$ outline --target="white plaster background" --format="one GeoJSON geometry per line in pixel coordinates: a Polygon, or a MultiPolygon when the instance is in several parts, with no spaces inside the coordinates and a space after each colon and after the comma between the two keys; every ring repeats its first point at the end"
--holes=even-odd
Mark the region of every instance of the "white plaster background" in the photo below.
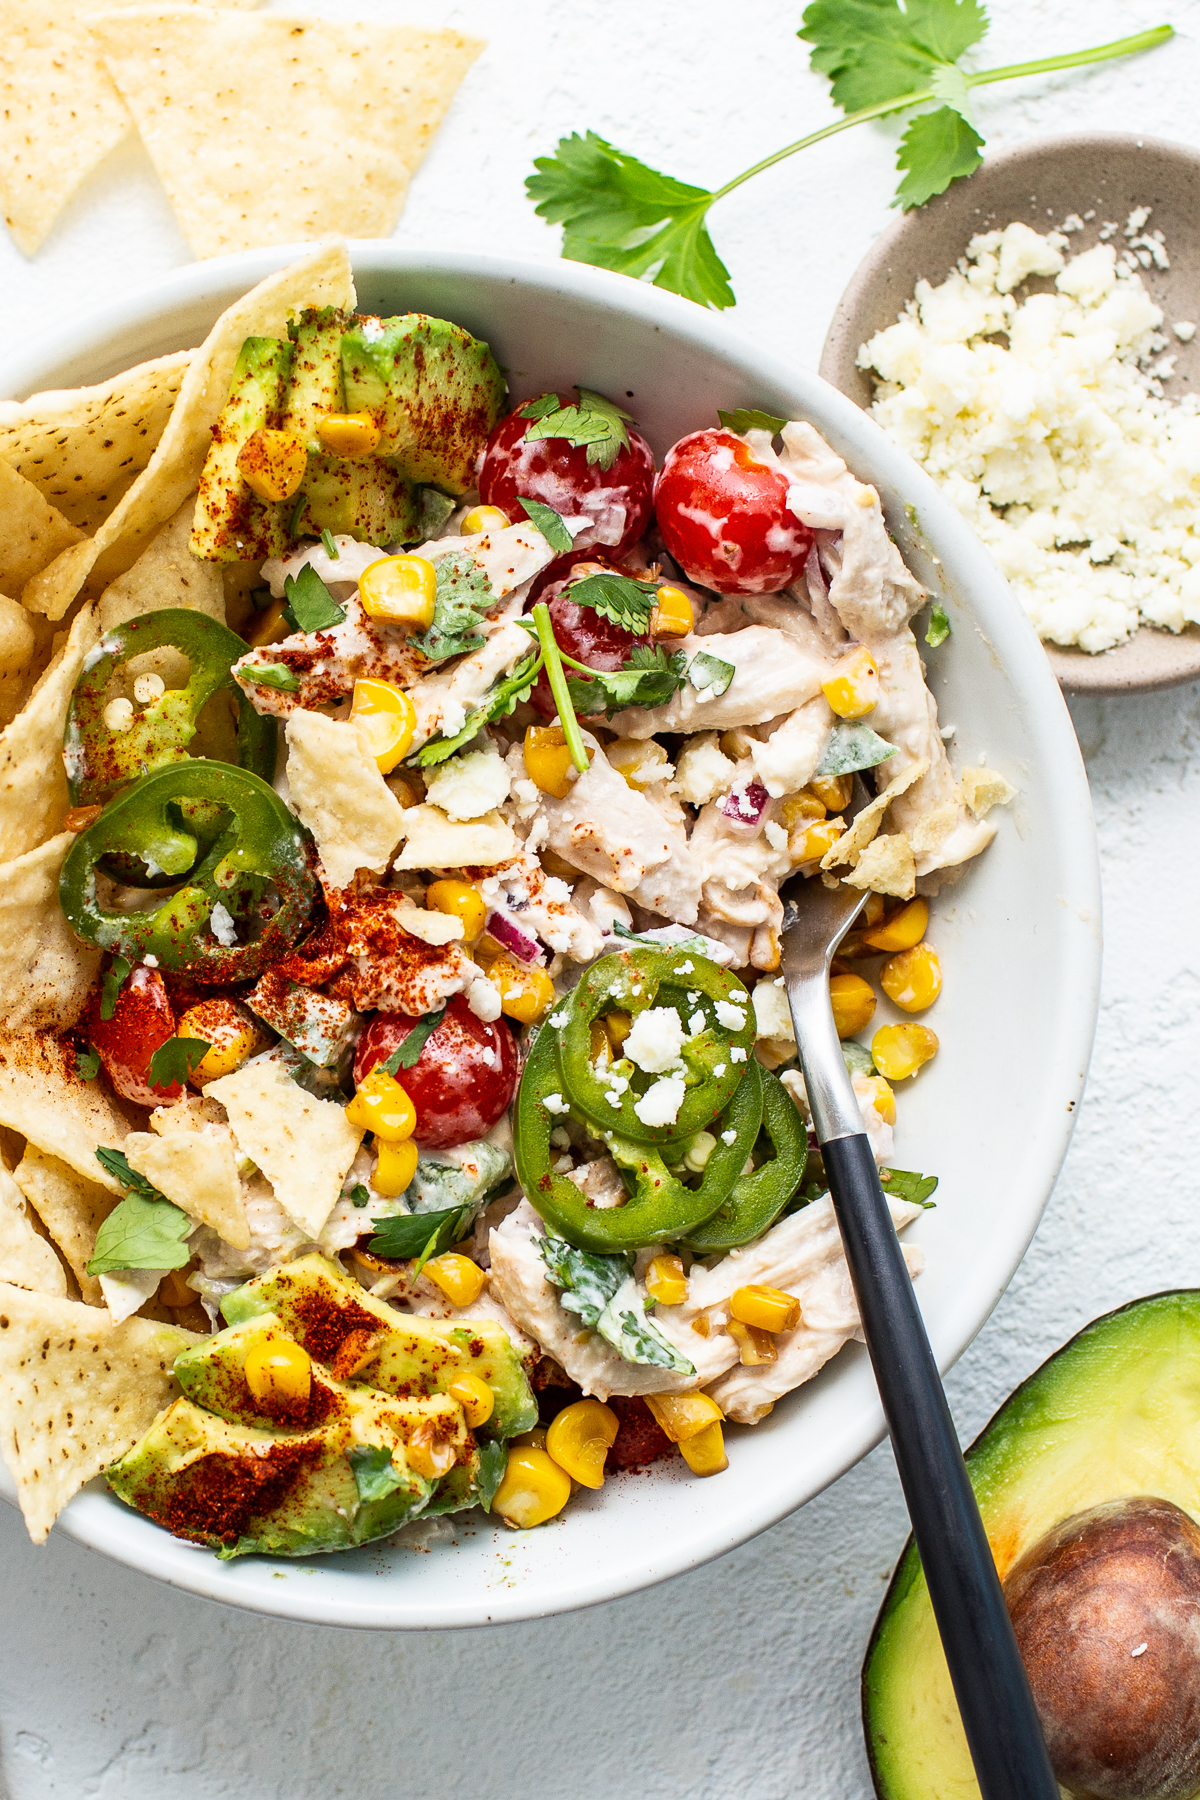
{"type": "MultiPolygon", "coordinates": [[[[267,1622],[169,1590],[59,1538],[32,1549],[14,1512],[0,1505],[0,1800],[334,1800],[560,1800],[728,1800],[860,1800],[870,1792],[858,1721],[858,1672],[867,1633],[907,1527],[890,1455],[884,1447],[801,1512],[719,1563],[628,1601],[548,1622],[460,1633],[386,1636],[267,1622]]],[[[1106,948],[1103,1002],[1090,1086],[1066,1169],[1022,1270],[948,1384],[963,1439],[973,1435],[1011,1388],[1086,1320],[1137,1295],[1200,1280],[1200,1012],[1196,890],[1200,879],[1200,695],[1195,688],[1135,701],[1089,703],[1074,710],[1093,785],[1105,880],[1106,948]]],[[[711,186],[832,116],[825,83],[809,74],[794,0],[391,0],[324,0],[297,10],[455,25],[489,38],[413,188],[399,240],[554,256],[558,235],[535,218],[521,187],[531,161],[567,130],[591,127],[677,176],[711,186]]],[[[735,325],[813,366],[837,295],[888,215],[896,126],[849,132],[756,180],[717,210],[714,231],[741,300],[735,325]]],[[[997,65],[1099,43],[1169,19],[1182,33],[1174,45],[1133,62],[982,90],[976,99],[992,147],[1070,127],[1123,128],[1200,142],[1200,0],[998,0],[985,62],[997,65]]],[[[116,152],[32,263],[0,241],[0,314],[6,335],[39,331],[188,259],[186,247],[140,149],[116,152]]],[[[979,1106],[1005,1105],[1005,1070],[999,1067],[979,1106]]]]}

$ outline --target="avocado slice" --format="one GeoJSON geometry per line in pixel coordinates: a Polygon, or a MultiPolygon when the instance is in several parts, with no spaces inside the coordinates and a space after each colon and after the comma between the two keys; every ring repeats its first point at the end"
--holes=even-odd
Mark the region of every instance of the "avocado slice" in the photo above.
{"type": "Polygon", "coordinates": [[[309,455],[302,493],[295,498],[290,526],[293,537],[319,537],[324,530],[352,536],[359,541],[383,545],[414,542],[423,536],[421,496],[416,486],[389,462],[376,455],[350,461],[323,452],[309,455]]]}
{"type": "Polygon", "coordinates": [[[216,423],[199,482],[190,547],[198,558],[219,562],[250,561],[284,553],[289,546],[287,502],[264,502],[253,493],[237,469],[239,450],[257,429],[278,428],[292,359],[291,344],[274,338],[252,337],[245,340],[238,355],[229,395],[216,423]]]}
{"type": "Polygon", "coordinates": [[[124,1501],[173,1533],[216,1550],[223,1559],[254,1553],[301,1556],[351,1548],[392,1532],[427,1506],[433,1485],[406,1465],[404,1444],[420,1402],[399,1402],[369,1391],[344,1389],[340,1396],[344,1408],[315,1431],[288,1432],[229,1422],[186,1397],[175,1401],[132,1449],[105,1472],[110,1487],[124,1501]]]}
{"type": "MultiPolygon", "coordinates": [[[[1193,1517],[1200,1517],[1200,1290],[1182,1290],[1142,1299],[1096,1320],[1049,1359],[1007,1400],[966,1453],[966,1462],[1002,1580],[1020,1556],[1060,1521],[1109,1500],[1148,1493],[1172,1502],[1193,1517]]],[[[910,1539],[883,1602],[866,1656],[862,1680],[864,1728],[879,1800],[973,1800],[979,1793],[916,1549],[910,1539]]]]}
{"type": "Polygon", "coordinates": [[[476,461],[503,408],[505,381],[488,346],[449,321],[414,313],[382,320],[360,317],[342,339],[342,364],[347,411],[370,411],[383,434],[379,448],[410,479],[460,496],[474,484],[476,461]]]}
{"type": "Polygon", "coordinates": [[[321,453],[322,447],[316,428],[318,419],[327,413],[345,411],[341,366],[341,341],[352,317],[338,308],[305,309],[287,328],[292,345],[291,371],[281,425],[302,439],[310,453],[321,453]]]}
{"type": "Polygon", "coordinates": [[[352,1379],[391,1395],[421,1397],[442,1393],[459,1373],[475,1374],[491,1386],[497,1404],[486,1428],[490,1437],[507,1438],[531,1429],[537,1422],[537,1405],[521,1360],[503,1325],[489,1319],[442,1320],[401,1313],[370,1295],[336,1263],[315,1252],[247,1283],[226,1297],[221,1310],[231,1326],[269,1314],[320,1363],[330,1368],[351,1332],[379,1333],[368,1358],[356,1367],[352,1379]]]}

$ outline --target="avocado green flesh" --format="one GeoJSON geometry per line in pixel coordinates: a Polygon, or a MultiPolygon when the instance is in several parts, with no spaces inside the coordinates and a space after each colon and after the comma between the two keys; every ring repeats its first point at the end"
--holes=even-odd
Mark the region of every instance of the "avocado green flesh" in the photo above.
{"type": "Polygon", "coordinates": [[[457,1375],[468,1373],[480,1377],[493,1391],[496,1406],[486,1428],[494,1437],[507,1438],[531,1429],[537,1421],[537,1405],[519,1357],[506,1331],[497,1321],[474,1319],[467,1323],[400,1313],[367,1293],[335,1263],[315,1252],[247,1284],[225,1298],[221,1309],[231,1326],[268,1313],[275,1316],[285,1332],[305,1347],[316,1361],[329,1365],[351,1330],[384,1331],[368,1360],[355,1370],[354,1379],[387,1394],[418,1397],[444,1392],[457,1375]]]}
{"type": "Polygon", "coordinates": [[[350,322],[350,316],[337,308],[305,309],[289,329],[292,346],[291,373],[281,427],[302,439],[310,453],[318,453],[323,449],[316,427],[321,416],[345,411],[341,370],[341,339],[350,322]]]}
{"type": "Polygon", "coordinates": [[[190,548],[197,557],[212,561],[252,560],[282,554],[288,546],[287,523],[284,503],[266,503],[253,493],[236,467],[239,452],[255,431],[278,425],[291,363],[291,344],[273,338],[256,337],[245,340],[239,353],[228,398],[218,418],[199,483],[190,548]]]}
{"type": "MultiPolygon", "coordinates": [[[[965,1456],[1000,1575],[1058,1522],[1104,1501],[1142,1494],[1163,1497],[1194,1517],[1200,1516],[1200,1290],[1184,1290],[1137,1301],[1092,1323],[1051,1358],[1008,1399],[965,1456]]],[[[881,1609],[863,1669],[864,1726],[879,1800],[978,1800],[978,1789],[916,1550],[909,1541],[881,1609]]]]}
{"type": "Polygon", "coordinates": [[[412,542],[421,536],[422,507],[419,490],[390,464],[377,457],[349,460],[322,453],[310,454],[303,484],[303,503],[297,513],[298,494],[293,501],[293,536],[319,537],[324,530],[379,545],[412,542]]]}

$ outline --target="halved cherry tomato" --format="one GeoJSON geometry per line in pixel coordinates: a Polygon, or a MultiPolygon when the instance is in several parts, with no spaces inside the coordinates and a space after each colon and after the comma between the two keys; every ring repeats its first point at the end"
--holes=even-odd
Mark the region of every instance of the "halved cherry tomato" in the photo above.
{"type": "Polygon", "coordinates": [[[779,591],[799,577],[813,542],[813,532],[787,509],[788,480],[782,471],[755,460],[745,442],[726,430],[705,430],[688,434],[667,452],[655,493],[656,517],[667,549],[688,577],[721,593],[767,593],[779,591]]]}
{"type": "MultiPolygon", "coordinates": [[[[479,474],[479,490],[482,502],[501,508],[514,523],[523,517],[517,496],[538,500],[565,517],[585,517],[593,521],[573,539],[574,550],[606,545],[617,556],[643,536],[651,520],[655,463],[649,444],[633,422],[627,422],[629,446],[620,450],[608,469],[588,460],[587,446],[574,446],[560,437],[525,442],[526,432],[533,421],[523,415],[524,403],[498,423],[489,439],[479,474]]],[[[577,404],[577,394],[561,393],[556,397],[563,408],[577,404]]]]}
{"type": "MultiPolygon", "coordinates": [[[[460,995],[450,999],[443,1019],[426,1040],[413,1067],[396,1071],[396,1078],[409,1094],[418,1115],[413,1139],[425,1148],[447,1148],[483,1136],[499,1119],[513,1098],[519,1068],[515,1039],[503,1019],[490,1023],[478,1019],[460,995]]],[[[420,1021],[407,1015],[377,1012],[359,1041],[353,1077],[358,1085],[377,1064],[391,1056],[420,1021]]]]}
{"type": "Polygon", "coordinates": [[[161,973],[144,965],[136,965],[120,990],[111,1019],[102,1019],[100,994],[94,995],[82,1023],[84,1031],[97,1052],[116,1094],[141,1106],[153,1107],[178,1098],[184,1091],[181,1083],[155,1089],[148,1081],[153,1052],[177,1033],[175,1015],[161,973]]]}
{"type": "MultiPolygon", "coordinates": [[[[561,560],[565,565],[555,580],[545,585],[536,597],[547,601],[556,642],[566,654],[595,669],[610,671],[624,667],[634,645],[649,644],[649,636],[638,636],[602,616],[594,608],[582,606],[569,598],[569,583],[617,565],[601,554],[593,557],[561,560]]],[[[557,710],[544,670],[530,693],[530,702],[545,718],[553,717],[557,710]]],[[[568,667],[569,677],[583,681],[589,679],[568,667]]]]}

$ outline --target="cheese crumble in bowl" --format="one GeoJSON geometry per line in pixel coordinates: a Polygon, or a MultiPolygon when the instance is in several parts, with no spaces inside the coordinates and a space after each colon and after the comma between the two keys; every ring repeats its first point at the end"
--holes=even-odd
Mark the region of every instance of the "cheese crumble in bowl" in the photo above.
{"type": "MultiPolygon", "coordinates": [[[[212,336],[191,359],[147,480],[29,578],[24,601],[68,622],[68,647],[0,747],[25,746],[27,781],[65,744],[64,782],[0,814],[14,932],[0,1068],[0,1111],[13,1152],[0,1297],[0,1422],[17,1495],[39,1540],[60,1510],[64,1529],[147,1571],[234,1604],[328,1622],[414,1627],[531,1616],[628,1592],[743,1542],[845,1470],[882,1428],[817,1159],[806,1160],[803,1097],[778,969],[779,885],[793,869],[869,888],[868,910],[832,980],[832,1004],[940,1360],[951,1362],[986,1315],[1027,1243],[1065,1149],[1093,1030],[1098,946],[1094,850],[1079,755],[1043,658],[952,507],[852,406],[685,304],[600,271],[404,254],[374,245],[321,251],[293,265],[278,251],[193,269],[8,376],[17,391],[95,378],[212,336]],[[850,824],[844,788],[864,768],[878,798],[850,824]],[[417,365],[453,402],[399,378],[417,365]],[[925,663],[909,623],[928,604],[925,663]]],[[[23,456],[49,403],[33,399],[9,418],[23,456]]]]}

